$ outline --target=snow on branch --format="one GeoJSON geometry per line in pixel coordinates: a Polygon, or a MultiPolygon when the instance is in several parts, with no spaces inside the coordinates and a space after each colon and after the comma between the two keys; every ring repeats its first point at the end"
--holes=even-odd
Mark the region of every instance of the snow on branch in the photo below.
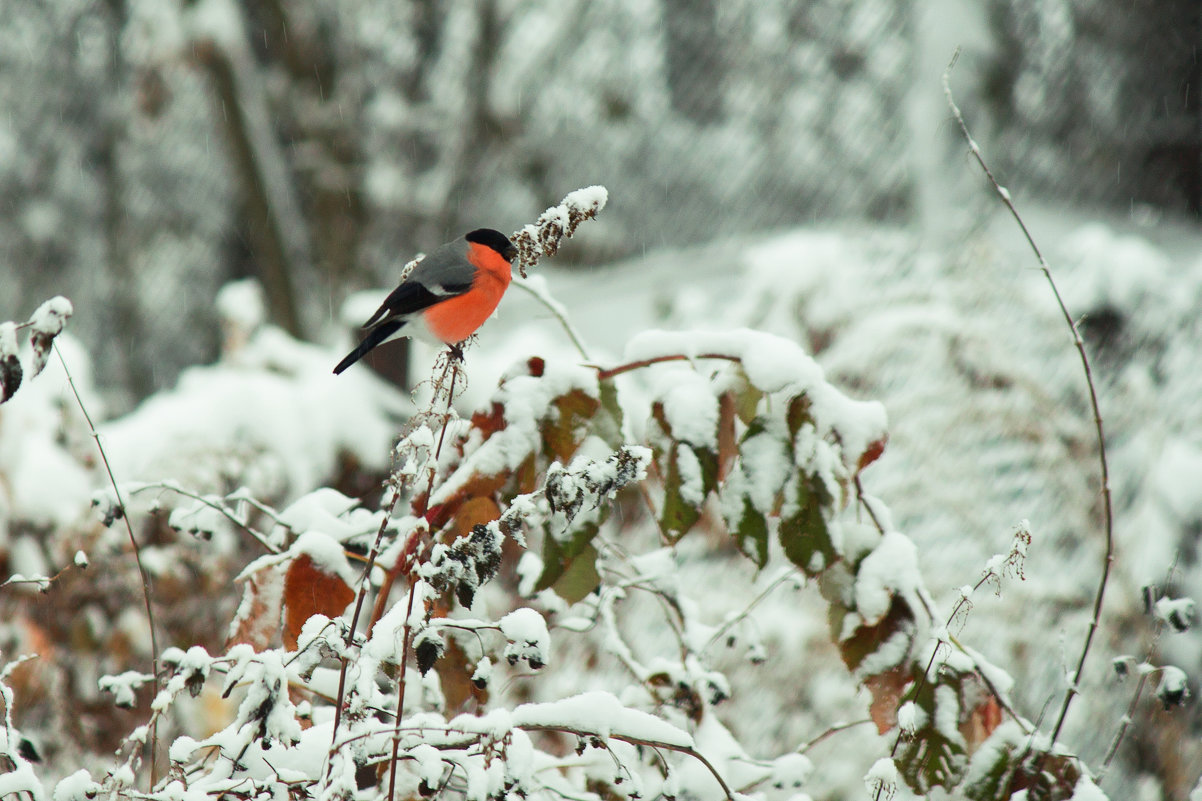
{"type": "Polygon", "coordinates": [[[54,340],[62,331],[73,310],[71,302],[63,296],[57,296],[41,304],[28,321],[18,325],[10,321],[0,324],[0,403],[7,402],[19,388],[26,372],[31,379],[41,373],[45,367],[54,340]],[[32,354],[27,370],[22,367],[18,354],[19,348],[17,331],[26,328],[30,329],[29,339],[32,354]]]}
{"type": "Polygon", "coordinates": [[[594,218],[604,207],[608,199],[608,193],[604,186],[596,185],[572,191],[556,206],[549,208],[541,214],[535,224],[528,224],[510,237],[519,252],[519,271],[524,279],[526,269],[534,266],[543,256],[550,257],[555,255],[564,239],[571,237],[582,222],[594,218]]]}

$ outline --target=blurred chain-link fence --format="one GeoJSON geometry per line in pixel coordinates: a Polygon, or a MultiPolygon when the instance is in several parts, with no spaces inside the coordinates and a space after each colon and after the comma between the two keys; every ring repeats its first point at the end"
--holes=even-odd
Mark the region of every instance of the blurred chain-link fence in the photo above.
{"type": "MultiPolygon", "coordinates": [[[[914,65],[928,41],[908,0],[338,0],[58,0],[13,0],[0,9],[0,183],[0,252],[10,272],[7,317],[17,318],[50,293],[71,294],[79,312],[72,328],[91,342],[103,383],[136,397],[171,382],[178,370],[215,352],[211,307],[216,287],[230,278],[251,274],[263,280],[275,320],[298,333],[318,337],[348,290],[391,283],[399,263],[471,226],[515,228],[577,186],[603,182],[613,201],[572,255],[587,260],[830,219],[911,220],[922,174],[913,153],[950,142],[914,136],[909,105],[916,83],[937,84],[938,75],[917,75],[914,65]]],[[[974,12],[993,43],[960,74],[970,114],[993,129],[994,153],[1012,186],[1124,208],[1133,200],[1191,213],[1199,207],[1197,72],[1198,6],[1191,0],[996,0],[974,12]]]]}

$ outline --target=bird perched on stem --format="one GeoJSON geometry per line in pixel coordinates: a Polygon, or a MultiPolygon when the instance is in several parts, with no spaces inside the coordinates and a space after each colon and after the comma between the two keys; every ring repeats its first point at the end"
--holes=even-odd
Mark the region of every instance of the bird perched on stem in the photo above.
{"type": "Polygon", "coordinates": [[[511,264],[518,251],[506,236],[494,229],[477,229],[436,249],[415,265],[411,272],[389,295],[362,327],[367,330],[360,344],[335,367],[333,372],[338,375],[382,342],[405,336],[441,342],[455,348],[474,333],[494,311],[511,281],[511,264]]]}

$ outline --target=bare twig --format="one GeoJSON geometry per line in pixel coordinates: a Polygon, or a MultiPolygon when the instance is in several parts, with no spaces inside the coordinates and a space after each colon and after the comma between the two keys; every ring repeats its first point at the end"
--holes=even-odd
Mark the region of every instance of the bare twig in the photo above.
{"type": "MultiPolygon", "coordinates": [[[[394,476],[389,489],[390,499],[385,509],[385,513],[378,530],[358,584],[355,607],[345,640],[348,648],[353,641],[370,582],[370,576],[382,547],[384,535],[391,521],[392,515],[399,500],[401,488],[399,480],[394,476]]],[[[332,756],[337,748],[338,742],[337,738],[345,699],[346,679],[349,662],[349,658],[345,654],[340,657],[341,664],[331,739],[331,748],[326,767],[326,781],[333,764],[332,756]]]]}
{"type": "MultiPolygon", "coordinates": [[[[651,740],[618,733],[609,733],[607,737],[634,745],[666,750],[690,756],[700,762],[716,780],[728,801],[734,801],[734,796],[729,786],[711,762],[702,754],[691,746],[681,746],[661,741],[651,740]]],[[[521,725],[517,727],[527,731],[550,731],[571,734],[581,737],[588,737],[599,736],[595,733],[569,727],[548,725],[521,725]]]]}
{"type": "MultiPolygon", "coordinates": [[[[91,417],[76,386],[72,375],[59,348],[54,344],[54,350],[62,366],[72,392],[87,423],[105,468],[125,525],[141,580],[143,601],[147,619],[151,643],[152,657],[152,672],[155,682],[156,696],[160,687],[159,667],[158,658],[159,653],[155,619],[151,601],[150,579],[141,557],[140,547],[134,534],[124,502],[104,447],[91,417]]],[[[152,789],[157,780],[157,719],[151,723],[149,747],[150,751],[151,771],[150,785],[152,789]]]]}
{"type": "Polygon", "coordinates": [[[398,684],[396,713],[392,743],[391,759],[389,765],[389,777],[388,800],[392,801],[395,797],[395,791],[399,748],[401,733],[401,725],[403,718],[407,668],[407,660],[412,641],[412,627],[409,621],[413,611],[415,596],[415,583],[410,580],[406,615],[403,634],[402,655],[398,665],[398,684]]]}
{"type": "Polygon", "coordinates": [[[801,745],[796,749],[796,753],[801,754],[805,754],[808,750],[822,741],[838,733],[860,725],[874,723],[870,717],[858,720],[836,724],[830,727],[801,745]]]}
{"type": "MultiPolygon", "coordinates": [[[[195,501],[216,511],[236,526],[244,530],[249,534],[270,553],[279,553],[280,549],[269,542],[266,535],[251,526],[248,521],[240,518],[232,510],[197,493],[185,489],[181,486],[168,481],[159,481],[145,484],[134,488],[129,491],[131,496],[153,489],[172,492],[195,501]]],[[[265,506],[254,501],[257,509],[265,510],[265,506]]]]}
{"type": "Polygon", "coordinates": [[[591,358],[588,353],[575,329],[568,320],[563,308],[551,298],[545,291],[541,291],[531,286],[529,281],[533,279],[513,281],[512,285],[520,288],[528,293],[552,313],[561,325],[582,358],[587,360],[591,358]]]}
{"type": "Polygon", "coordinates": [[[1049,265],[1015,206],[1008,190],[1002,187],[983,158],[980,148],[971,135],[960,109],[955,103],[950,87],[950,74],[960,54],[957,50],[943,75],[943,86],[947,101],[974,158],[985,174],[989,182],[1016,222],[1035,256],[1056,300],[1079,355],[1087,387],[1096,433],[1104,510],[1105,557],[1094,601],[1091,620],[1075,669],[1069,678],[1069,683],[1051,737],[1053,744],[1058,737],[1073,699],[1078,692],[1079,681],[1090,650],[1093,638],[1099,624],[1105,593],[1114,556],[1113,514],[1103,421],[1089,358],[1077,325],[1066,305],[1052,276],[1049,265]]]}
{"type": "Polygon", "coordinates": [[[796,579],[799,575],[798,568],[792,567],[785,570],[765,587],[743,610],[736,615],[725,620],[722,625],[718,627],[707,641],[705,647],[707,649],[720,639],[735,625],[749,616],[751,612],[777,588],[790,579],[796,579]]]}
{"type": "MultiPolygon", "coordinates": [[[[403,717],[408,658],[412,643],[412,627],[410,621],[412,615],[415,597],[415,582],[410,563],[408,577],[409,589],[406,615],[403,627],[403,639],[401,657],[398,664],[398,693],[395,729],[392,745],[392,758],[389,765],[389,780],[388,801],[395,799],[395,788],[400,736],[400,728],[403,717]]],[[[429,483],[426,494],[427,504],[433,494],[435,477],[447,429],[450,425],[454,398],[455,386],[462,360],[462,351],[453,345],[448,352],[446,369],[451,371],[450,382],[446,398],[446,404],[442,427],[429,474],[429,483]]]]}
{"type": "Polygon", "coordinates": [[[623,373],[650,366],[655,364],[673,361],[691,361],[697,359],[716,359],[732,361],[741,363],[741,357],[735,355],[714,353],[707,353],[694,356],[683,354],[674,354],[659,356],[632,362],[605,369],[598,367],[597,379],[600,381],[612,378],[623,373]]]}

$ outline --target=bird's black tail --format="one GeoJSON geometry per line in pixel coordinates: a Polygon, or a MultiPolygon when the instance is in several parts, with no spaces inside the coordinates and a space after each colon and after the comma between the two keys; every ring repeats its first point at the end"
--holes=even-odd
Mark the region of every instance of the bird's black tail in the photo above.
{"type": "Polygon", "coordinates": [[[403,323],[399,321],[392,321],[378,326],[369,332],[360,344],[343,359],[338,364],[333,370],[333,374],[340,374],[374,348],[400,329],[403,323]]]}

